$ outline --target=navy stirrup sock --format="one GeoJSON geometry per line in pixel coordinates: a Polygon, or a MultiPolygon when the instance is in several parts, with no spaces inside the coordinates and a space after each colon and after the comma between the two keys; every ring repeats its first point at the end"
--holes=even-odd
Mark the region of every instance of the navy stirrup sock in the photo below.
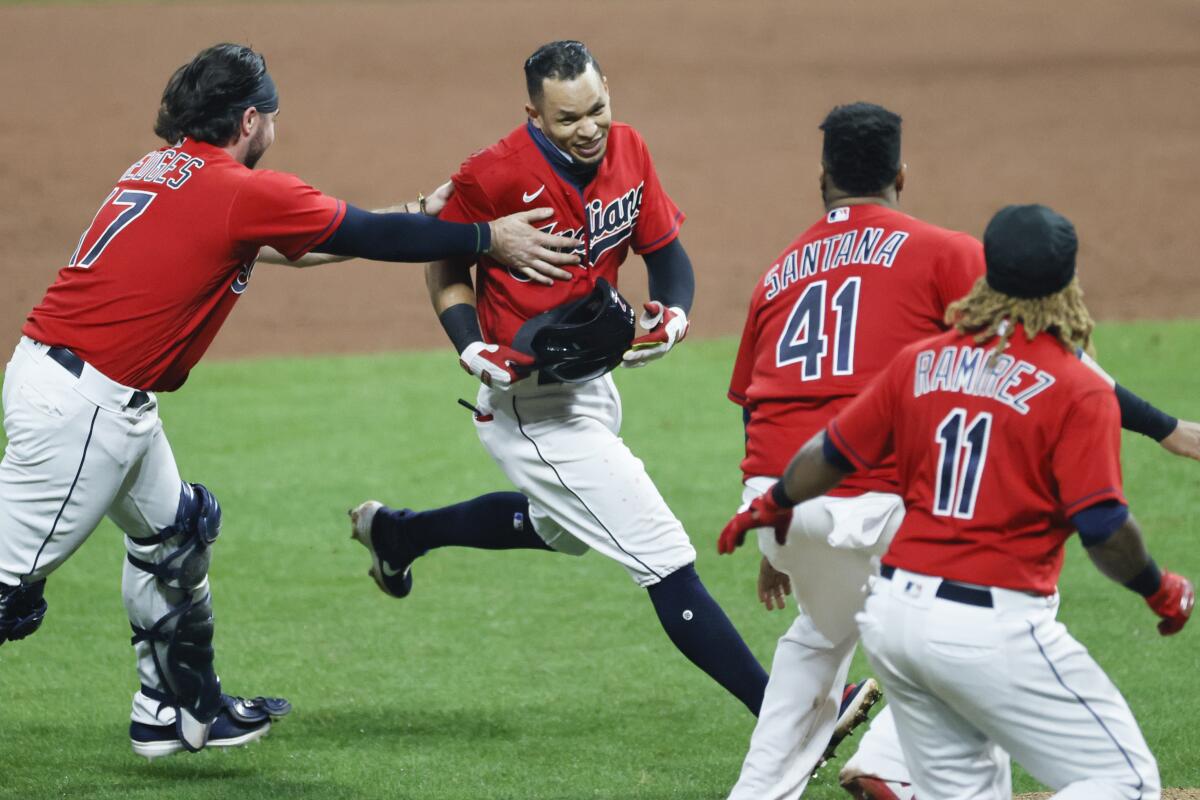
{"type": "Polygon", "coordinates": [[[684,655],[743,703],[756,717],[759,713],[768,679],[767,673],[748,648],[724,612],[707,591],[693,567],[690,563],[649,588],[648,593],[663,626],[671,640],[684,655]]]}
{"type": "Polygon", "coordinates": [[[452,546],[497,550],[512,549],[550,549],[536,533],[529,516],[528,499],[518,492],[495,492],[450,506],[424,511],[391,512],[402,517],[405,540],[423,553],[439,547],[452,546]]]}

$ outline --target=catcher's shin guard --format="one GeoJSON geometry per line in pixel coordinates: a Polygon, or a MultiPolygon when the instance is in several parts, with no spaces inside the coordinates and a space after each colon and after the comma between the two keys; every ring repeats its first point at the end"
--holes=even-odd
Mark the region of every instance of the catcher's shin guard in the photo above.
{"type": "Polygon", "coordinates": [[[34,633],[41,625],[49,605],[44,598],[45,578],[32,584],[21,584],[14,586],[0,584],[0,645],[9,640],[20,640],[34,633]]]}
{"type": "Polygon", "coordinates": [[[171,609],[148,628],[134,627],[133,644],[150,643],[150,654],[170,705],[176,706],[176,733],[185,749],[194,752],[204,747],[214,720],[222,706],[220,685],[214,669],[212,598],[205,590],[203,597],[192,596],[205,582],[211,558],[211,547],[220,532],[221,512],[217,499],[203,485],[182,483],[175,523],[148,537],[128,537],[139,547],[154,547],[166,556],[150,561],[128,554],[127,559],[131,565],[154,576],[163,596],[170,598],[171,609]]]}
{"type": "Polygon", "coordinates": [[[154,665],[166,690],[163,694],[167,702],[176,708],[176,730],[179,740],[188,751],[195,752],[204,747],[214,719],[222,707],[220,684],[214,668],[214,651],[212,646],[213,620],[210,596],[206,594],[202,600],[187,600],[163,616],[149,629],[135,628],[131,643],[150,642],[154,665]]]}
{"type": "Polygon", "coordinates": [[[175,523],[148,537],[129,537],[134,544],[143,547],[156,545],[173,547],[165,557],[153,562],[138,558],[131,554],[127,555],[128,561],[137,568],[152,574],[168,587],[187,590],[200,586],[207,574],[211,559],[211,548],[220,533],[221,509],[214,495],[201,484],[182,483],[175,523]]]}

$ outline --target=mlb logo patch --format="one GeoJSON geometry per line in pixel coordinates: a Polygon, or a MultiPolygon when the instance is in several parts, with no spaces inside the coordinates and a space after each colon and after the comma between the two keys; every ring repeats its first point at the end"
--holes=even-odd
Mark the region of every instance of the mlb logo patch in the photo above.
{"type": "Polygon", "coordinates": [[[848,221],[850,217],[850,207],[839,207],[830,211],[827,215],[827,223],[836,223],[848,221]]]}

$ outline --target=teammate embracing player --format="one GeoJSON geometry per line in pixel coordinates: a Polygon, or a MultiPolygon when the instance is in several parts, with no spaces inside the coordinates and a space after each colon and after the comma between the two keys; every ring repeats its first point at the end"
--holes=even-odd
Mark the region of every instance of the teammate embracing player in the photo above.
{"type": "MultiPolygon", "coordinates": [[[[984,272],[983,248],[976,238],[915,220],[897,208],[906,177],[900,149],[901,119],[873,103],[857,103],[832,109],[821,125],[824,135],[820,188],[826,207],[826,216],[790,243],[754,290],[728,396],[743,407],[746,422],[745,503],[760,495],[781,475],[792,454],[850,402],[910,343],[946,330],[945,313],[950,303],[966,294],[984,272]]],[[[763,708],[731,800],[783,800],[801,793],[830,743],[847,671],[859,636],[853,616],[863,606],[863,584],[904,517],[893,461],[885,460],[873,468],[852,473],[832,492],[796,507],[785,545],[768,532],[761,535],[760,595],[769,609],[794,590],[800,612],[777,646],[763,708]]],[[[909,781],[889,709],[883,709],[842,774],[849,790],[859,796],[887,800],[909,781]]],[[[1172,452],[1197,457],[1196,424],[1170,418],[1118,385],[1124,426],[1158,439],[1172,452]]]]}
{"type": "Polygon", "coordinates": [[[1089,347],[1093,325],[1075,277],[1076,235],[1069,221],[1042,205],[1008,206],[995,215],[985,231],[986,276],[946,311],[952,331],[905,346],[866,390],[803,446],[776,482],[729,522],[720,539],[727,552],[753,527],[769,526],[781,540],[790,537],[793,507],[833,489],[844,477],[888,460],[894,464],[907,511],[857,621],[868,657],[887,688],[916,795],[926,800],[1011,797],[1008,760],[994,757],[1002,747],[1060,798],[1159,798],[1158,768],[1129,707],[1101,668],[1055,618],[1059,600],[1056,588],[1067,538],[1076,529],[1090,558],[1104,575],[1145,597],[1163,636],[1182,630],[1194,607],[1194,589],[1186,578],[1157,568],[1121,493],[1119,407],[1106,380],[1078,360],[1075,350],[1089,347]]]}
{"type": "MultiPolygon", "coordinates": [[[[247,287],[261,247],[270,247],[295,260],[316,249],[332,255],[412,262],[486,252],[532,278],[578,260],[550,248],[574,247],[576,240],[541,233],[528,224],[546,213],[532,211],[490,223],[456,224],[413,214],[365,212],[318,191],[292,175],[253,168],[274,140],[279,98],[262,56],[243,45],[221,44],[204,50],[172,75],[163,94],[154,131],[168,143],[129,166],[105,200],[44,298],[30,314],[3,380],[4,422],[8,443],[0,469],[0,644],[34,634],[46,616],[45,579],[80,547],[106,514],[125,534],[124,601],[133,628],[140,688],[133,699],[130,733],[134,752],[150,758],[185,750],[242,744],[266,734],[272,718],[288,712],[286,700],[259,698],[247,700],[223,694],[214,667],[212,608],[207,573],[222,517],[216,497],[201,484],[182,481],[158,414],[157,393],[180,389],[247,287]]],[[[445,195],[439,192],[430,211],[437,211],[445,195]]]]}
{"type": "Polygon", "coordinates": [[[692,265],[677,235],[684,216],[661,186],[647,147],[633,127],[612,121],[607,82],[593,56],[581,42],[557,41],[540,47],[525,63],[528,120],[501,141],[471,157],[453,178],[455,191],[441,218],[472,221],[539,202],[556,209],[548,229],[580,238],[582,262],[570,282],[538,287],[486,257],[479,259],[473,288],[467,261],[432,264],[427,274],[433,304],[466,369],[481,379],[475,423],[481,442],[521,493],[501,492],[431,511],[394,510],[370,500],[351,511],[354,536],[372,552],[372,575],[383,591],[402,598],[412,590],[411,562],[435,547],[460,546],[490,549],[532,548],[579,555],[593,548],[621,564],[638,585],[646,588],[664,629],[680,651],[757,714],[767,676],[694,570],[695,552],[682,526],[654,486],[643,465],[620,439],[621,403],[609,374],[581,383],[558,383],[525,376],[532,359],[511,347],[517,331],[528,319],[591,293],[598,279],[616,285],[618,270],[631,249],[646,260],[651,299],[642,323],[649,330],[623,357],[633,367],[665,355],[686,333],[694,288],[692,265]]]}

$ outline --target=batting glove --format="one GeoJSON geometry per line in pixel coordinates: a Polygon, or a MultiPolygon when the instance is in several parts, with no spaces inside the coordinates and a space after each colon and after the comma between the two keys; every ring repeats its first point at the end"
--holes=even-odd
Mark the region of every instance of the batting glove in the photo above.
{"type": "Polygon", "coordinates": [[[651,301],[644,304],[644,310],[639,319],[639,325],[649,333],[633,340],[630,349],[623,354],[623,366],[632,368],[644,366],[648,362],[662,357],[678,342],[684,339],[690,326],[685,311],[677,306],[665,307],[659,301],[651,301]]]}
{"type": "Polygon", "coordinates": [[[476,341],[467,346],[460,355],[460,364],[466,371],[480,380],[483,384],[499,390],[507,390],[515,382],[527,376],[536,361],[533,357],[505,346],[476,341]]]}
{"type": "Polygon", "coordinates": [[[743,544],[747,532],[753,528],[770,527],[774,529],[776,541],[781,545],[786,542],[793,509],[782,507],[776,503],[772,490],[768,490],[753,500],[746,509],[736,514],[727,524],[720,535],[717,548],[719,554],[730,554],[743,544]]]}
{"type": "Polygon", "coordinates": [[[1166,636],[1179,632],[1189,619],[1195,603],[1195,592],[1192,583],[1184,577],[1168,571],[1163,571],[1159,590],[1145,599],[1152,610],[1162,618],[1157,627],[1161,635],[1166,636]]]}

